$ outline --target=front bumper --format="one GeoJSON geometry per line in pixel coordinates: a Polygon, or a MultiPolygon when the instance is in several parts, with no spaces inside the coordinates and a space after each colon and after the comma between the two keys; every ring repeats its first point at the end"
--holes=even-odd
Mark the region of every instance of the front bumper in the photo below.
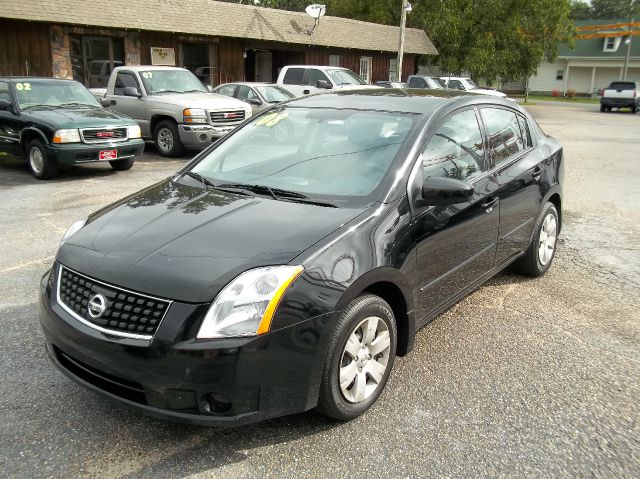
{"type": "Polygon", "coordinates": [[[142,139],[133,139],[122,142],[109,142],[98,144],[75,143],[61,144],[48,144],[47,151],[49,157],[60,163],[69,165],[105,161],[99,159],[100,152],[106,150],[117,150],[117,159],[128,159],[140,155],[144,150],[145,144],[142,139]]]}
{"type": "Polygon", "coordinates": [[[192,148],[204,148],[208,146],[213,142],[232,131],[237,127],[236,125],[230,126],[218,127],[207,124],[179,124],[178,129],[181,142],[185,147],[192,148]]]}
{"type": "Polygon", "coordinates": [[[51,359],[65,374],[86,387],[149,414],[167,419],[204,425],[239,425],[311,409],[316,405],[323,357],[320,341],[328,316],[317,317],[259,337],[210,340],[194,340],[195,332],[208,305],[174,302],[151,341],[115,337],[96,330],[76,320],[59,305],[46,273],[41,282],[40,319],[51,359]]]}

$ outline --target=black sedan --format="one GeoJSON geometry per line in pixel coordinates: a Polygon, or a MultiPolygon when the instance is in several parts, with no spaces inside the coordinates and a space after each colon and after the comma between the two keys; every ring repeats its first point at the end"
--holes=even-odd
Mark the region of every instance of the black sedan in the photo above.
{"type": "Polygon", "coordinates": [[[395,358],[411,351],[416,331],[508,265],[529,276],[544,275],[553,261],[561,218],[563,150],[557,141],[543,133],[529,114],[514,103],[499,98],[445,91],[387,89],[330,93],[290,101],[253,119],[202,153],[173,176],[102,209],[72,226],[64,236],[53,267],[41,281],[41,322],[52,361],[69,376],[89,388],[154,415],[203,424],[240,424],[316,408],[333,419],[348,420],[366,411],[379,397],[390,375],[395,358]]]}

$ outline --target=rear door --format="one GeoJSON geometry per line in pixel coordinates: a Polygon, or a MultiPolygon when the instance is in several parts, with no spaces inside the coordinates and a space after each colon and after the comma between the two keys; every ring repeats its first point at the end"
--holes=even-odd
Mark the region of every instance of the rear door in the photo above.
{"type": "Polygon", "coordinates": [[[533,145],[528,121],[524,115],[506,107],[491,106],[480,108],[481,117],[484,123],[489,145],[489,159],[494,168],[497,185],[496,194],[499,199],[500,221],[498,243],[496,255],[496,265],[506,262],[528,247],[536,217],[540,209],[544,192],[542,186],[545,168],[544,158],[533,145]]]}
{"type": "Polygon", "coordinates": [[[474,194],[469,202],[448,206],[415,205],[415,215],[414,229],[416,237],[419,302],[420,316],[424,318],[434,312],[471,286],[493,268],[494,264],[499,223],[498,199],[495,195],[496,182],[487,162],[486,149],[477,110],[471,107],[453,112],[439,125],[435,133],[426,143],[412,175],[410,193],[414,205],[420,204],[416,198],[423,182],[429,177],[447,177],[464,181],[474,186],[474,194]]]}
{"type": "Polygon", "coordinates": [[[10,84],[8,81],[0,80],[0,99],[9,101],[12,105],[11,109],[0,110],[0,152],[17,155],[22,153],[20,141],[20,133],[24,125],[20,118],[11,110],[15,110],[15,101],[10,89],[10,84]]]}
{"type": "Polygon", "coordinates": [[[297,97],[302,96],[303,92],[307,88],[306,84],[304,80],[305,72],[305,68],[295,67],[289,67],[285,72],[282,83],[284,87],[297,97]]]}

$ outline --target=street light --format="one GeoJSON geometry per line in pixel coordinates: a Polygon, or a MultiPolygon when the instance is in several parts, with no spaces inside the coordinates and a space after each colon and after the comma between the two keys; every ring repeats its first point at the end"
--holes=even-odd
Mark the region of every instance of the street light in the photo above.
{"type": "Polygon", "coordinates": [[[401,82],[404,44],[406,17],[407,13],[412,12],[412,7],[408,0],[402,0],[401,20],[400,27],[400,33],[398,53],[397,66],[397,81],[401,82]]]}

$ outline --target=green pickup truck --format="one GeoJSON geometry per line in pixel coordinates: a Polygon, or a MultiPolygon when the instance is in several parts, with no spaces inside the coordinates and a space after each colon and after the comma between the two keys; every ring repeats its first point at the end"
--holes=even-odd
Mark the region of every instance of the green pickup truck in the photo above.
{"type": "Polygon", "coordinates": [[[49,179],[57,175],[60,164],[71,165],[95,162],[108,162],[115,171],[129,170],[133,166],[135,157],[143,152],[144,146],[140,128],[135,121],[117,112],[106,110],[84,86],[76,81],[46,78],[22,77],[0,77],[0,152],[26,156],[29,168],[37,179],[49,179]]]}

